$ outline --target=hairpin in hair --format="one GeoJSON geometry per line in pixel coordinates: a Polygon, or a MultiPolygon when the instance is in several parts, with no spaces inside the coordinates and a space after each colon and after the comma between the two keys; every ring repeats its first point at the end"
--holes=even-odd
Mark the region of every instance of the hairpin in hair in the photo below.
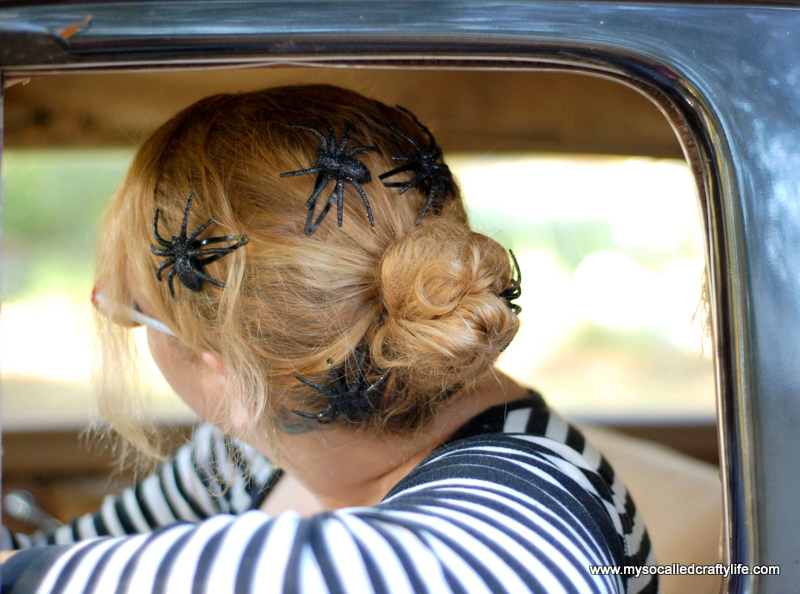
{"type": "Polygon", "coordinates": [[[513,274],[508,287],[498,294],[499,297],[504,298],[507,302],[509,307],[515,314],[519,315],[522,310],[521,306],[511,302],[514,300],[519,298],[522,294],[521,283],[521,271],[516,258],[512,250],[509,250],[510,255],[514,265],[515,274],[513,274]]]}
{"type": "Polygon", "coordinates": [[[402,161],[406,163],[378,176],[386,187],[401,188],[398,194],[402,194],[412,187],[418,187],[427,197],[427,201],[417,221],[418,224],[432,206],[434,214],[440,214],[448,194],[455,195],[455,185],[449,167],[441,161],[443,154],[429,129],[419,121],[417,117],[410,111],[400,106],[395,107],[409,116],[428,138],[428,146],[424,148],[403,132],[392,126],[392,129],[412,145],[416,153],[410,156],[391,156],[392,161],[402,161]],[[409,182],[387,182],[382,180],[407,171],[414,171],[414,176],[409,182]]]}
{"type": "Polygon", "coordinates": [[[203,267],[247,244],[249,238],[245,235],[234,235],[197,239],[199,235],[215,221],[216,217],[210,219],[187,236],[187,223],[194,194],[190,193],[186,207],[179,236],[173,236],[171,241],[164,240],[158,233],[159,210],[156,208],[153,225],[153,232],[156,240],[164,249],[151,245],[151,252],[157,256],[166,257],[156,271],[157,280],[162,281],[162,273],[167,267],[174,265],[168,276],[168,284],[171,295],[175,299],[173,283],[175,275],[188,289],[199,293],[205,281],[220,287],[225,287],[224,283],[204,274],[203,267]],[[235,244],[227,247],[200,249],[206,245],[222,242],[235,242],[235,244]]]}
{"type": "Polygon", "coordinates": [[[295,378],[327,397],[328,406],[325,410],[317,414],[303,412],[296,410],[291,411],[296,414],[305,418],[314,419],[323,424],[328,424],[337,420],[343,414],[348,423],[355,423],[366,418],[375,409],[374,400],[379,394],[391,374],[391,370],[387,371],[371,385],[367,384],[364,367],[366,355],[357,348],[354,352],[355,364],[353,372],[353,382],[347,383],[346,362],[336,367],[332,367],[332,362],[329,358],[330,374],[334,385],[330,388],[322,387],[299,375],[295,375],[295,378]]]}
{"type": "Polygon", "coordinates": [[[311,168],[283,173],[279,177],[287,177],[314,173],[318,174],[312,194],[306,203],[308,214],[304,231],[308,236],[315,232],[335,202],[337,203],[337,217],[338,227],[342,225],[344,183],[350,183],[360,194],[366,209],[370,225],[374,227],[374,220],[369,201],[361,185],[371,181],[371,174],[367,167],[354,156],[359,152],[370,151],[378,151],[377,146],[359,146],[346,150],[353,128],[352,124],[347,123],[341,142],[337,141],[336,135],[330,123],[320,115],[320,120],[327,130],[328,137],[318,130],[304,125],[292,124],[287,127],[300,129],[313,133],[320,139],[322,146],[317,152],[318,156],[317,160],[311,168]],[[313,218],[318,198],[329,182],[336,180],[336,185],[327,203],[315,222],[313,218]]]}

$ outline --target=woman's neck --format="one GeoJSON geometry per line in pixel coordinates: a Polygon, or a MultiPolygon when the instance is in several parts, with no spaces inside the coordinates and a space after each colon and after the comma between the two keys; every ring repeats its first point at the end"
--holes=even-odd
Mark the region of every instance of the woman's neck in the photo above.
{"type": "MultiPolygon", "coordinates": [[[[280,467],[316,498],[323,508],[330,509],[353,506],[374,505],[381,501],[391,489],[426,457],[444,442],[469,420],[492,406],[523,398],[528,391],[497,371],[471,389],[455,395],[449,404],[441,406],[426,427],[410,436],[380,436],[357,431],[343,423],[321,424],[314,420],[299,422],[292,418],[289,432],[280,432],[281,454],[280,467]]],[[[260,439],[253,444],[266,454],[270,449],[260,439]]]]}

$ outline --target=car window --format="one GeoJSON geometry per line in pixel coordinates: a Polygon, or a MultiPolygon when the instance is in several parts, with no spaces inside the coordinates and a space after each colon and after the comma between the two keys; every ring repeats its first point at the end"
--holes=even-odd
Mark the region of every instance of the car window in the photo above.
{"type": "MultiPolygon", "coordinates": [[[[308,81],[343,84],[413,110],[433,129],[463,189],[473,226],[515,251],[523,273],[522,331],[500,361],[500,368],[543,392],[554,406],[573,418],[584,420],[714,420],[714,398],[710,350],[703,345],[701,315],[691,324],[700,300],[703,269],[702,234],[692,179],[673,133],[663,116],[641,96],[616,84],[576,75],[537,73],[357,71],[328,69],[46,77],[7,90],[7,147],[2,168],[5,206],[0,347],[4,388],[5,429],[80,425],[95,412],[90,385],[93,345],[90,304],[92,248],[100,212],[124,174],[137,142],[170,114],[205,94],[308,81]],[[452,87],[464,88],[463,98],[449,104],[445,93],[452,87]],[[576,100],[575,88],[586,88],[583,100],[576,100]],[[58,92],[61,103],[47,99],[58,92]]],[[[193,417],[154,371],[152,388],[159,416],[190,422],[193,417]]]]}

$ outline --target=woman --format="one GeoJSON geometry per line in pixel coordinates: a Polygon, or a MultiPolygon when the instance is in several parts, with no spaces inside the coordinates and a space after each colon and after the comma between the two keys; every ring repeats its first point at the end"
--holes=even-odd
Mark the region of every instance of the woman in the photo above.
{"type": "MultiPolygon", "coordinates": [[[[512,256],[490,238],[470,232],[458,190],[430,132],[412,114],[330,86],[304,86],[206,98],[177,115],[145,142],[106,214],[100,235],[96,303],[104,314],[104,393],[120,396],[112,381],[129,368],[121,338],[130,324],[146,322],[150,352],[173,389],[209,423],[155,473],[87,517],[32,543],[58,545],[26,549],[3,564],[4,591],[79,592],[313,592],[656,592],[656,576],[592,575],[591,566],[639,566],[651,563],[649,540],[629,496],[603,457],[535,395],[491,367],[518,330],[519,271],[512,256]]],[[[125,424],[132,416],[119,399],[107,409],[116,428],[147,448],[142,432],[125,424]]],[[[17,549],[31,545],[30,539],[15,537],[17,549]]]]}

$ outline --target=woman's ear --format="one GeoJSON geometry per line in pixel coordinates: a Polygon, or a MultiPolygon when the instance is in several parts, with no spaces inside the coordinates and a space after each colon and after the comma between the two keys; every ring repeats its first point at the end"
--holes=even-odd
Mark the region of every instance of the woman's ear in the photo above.
{"type": "Polygon", "coordinates": [[[227,372],[221,360],[217,356],[210,352],[203,352],[202,357],[203,361],[214,371],[226,378],[227,378],[227,372]]]}
{"type": "Polygon", "coordinates": [[[226,386],[226,393],[230,400],[226,403],[227,419],[235,432],[242,433],[251,428],[255,420],[254,413],[249,405],[249,400],[234,376],[230,378],[222,361],[214,354],[210,352],[202,352],[202,359],[217,377],[222,385],[226,386]]]}

